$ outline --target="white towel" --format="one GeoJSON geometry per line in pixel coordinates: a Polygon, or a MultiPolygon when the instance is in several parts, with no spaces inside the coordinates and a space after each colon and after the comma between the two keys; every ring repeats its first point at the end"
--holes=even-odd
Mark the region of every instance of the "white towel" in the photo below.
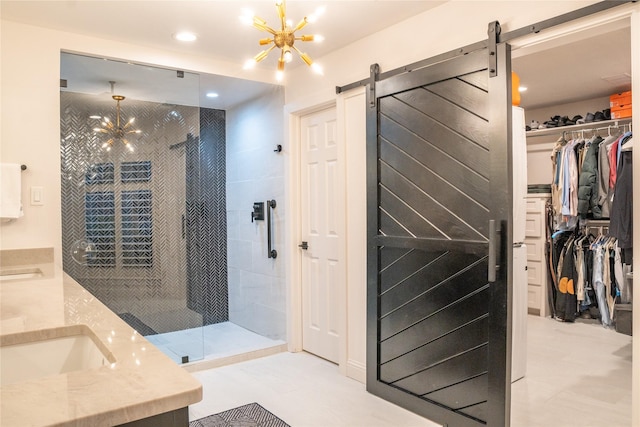
{"type": "Polygon", "coordinates": [[[23,216],[21,201],[21,168],[19,164],[2,163],[0,166],[0,218],[14,219],[23,216]]]}

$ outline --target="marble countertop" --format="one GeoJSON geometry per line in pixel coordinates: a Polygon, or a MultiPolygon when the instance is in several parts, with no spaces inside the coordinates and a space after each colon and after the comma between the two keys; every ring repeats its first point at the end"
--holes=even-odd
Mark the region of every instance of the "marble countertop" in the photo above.
{"type": "Polygon", "coordinates": [[[48,335],[78,325],[86,325],[95,335],[104,348],[115,358],[115,362],[96,368],[56,375],[0,386],[0,423],[3,427],[20,426],[113,426],[182,408],[202,400],[202,386],[198,381],[151,344],[69,276],[56,268],[39,263],[33,264],[49,268],[42,278],[4,281],[0,284],[0,342],[7,346],[18,337],[48,335]]]}

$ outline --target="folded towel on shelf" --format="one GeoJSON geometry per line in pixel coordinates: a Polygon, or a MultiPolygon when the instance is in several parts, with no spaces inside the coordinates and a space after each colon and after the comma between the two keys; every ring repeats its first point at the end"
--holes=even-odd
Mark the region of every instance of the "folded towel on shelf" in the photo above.
{"type": "Polygon", "coordinates": [[[15,219],[23,216],[21,197],[21,166],[18,164],[2,163],[0,166],[0,218],[5,219],[15,219]]]}

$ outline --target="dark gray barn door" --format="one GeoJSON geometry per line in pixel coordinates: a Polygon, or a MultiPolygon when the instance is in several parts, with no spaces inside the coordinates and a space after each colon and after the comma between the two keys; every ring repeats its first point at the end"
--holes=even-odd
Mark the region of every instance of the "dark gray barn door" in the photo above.
{"type": "Polygon", "coordinates": [[[511,240],[510,89],[510,53],[508,45],[499,45],[497,77],[489,77],[489,53],[483,49],[440,63],[378,81],[369,91],[369,107],[367,131],[368,183],[368,298],[367,388],[371,392],[440,423],[455,427],[487,425],[500,426],[509,424],[510,352],[507,279],[510,262],[505,243],[511,240]],[[494,279],[489,276],[488,265],[498,266],[494,279]]]}

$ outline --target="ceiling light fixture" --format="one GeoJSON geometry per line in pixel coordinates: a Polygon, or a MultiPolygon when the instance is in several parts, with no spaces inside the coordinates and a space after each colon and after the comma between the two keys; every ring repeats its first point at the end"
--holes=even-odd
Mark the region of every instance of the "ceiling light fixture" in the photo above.
{"type": "MultiPolygon", "coordinates": [[[[130,129],[136,119],[131,117],[126,124],[121,125],[121,112],[120,101],[124,101],[125,97],[121,95],[111,95],[116,102],[116,116],[115,125],[107,116],[103,117],[102,125],[101,129],[97,127],[93,129],[96,133],[108,134],[109,139],[101,145],[106,151],[110,151],[115,141],[121,141],[131,152],[135,151],[133,147],[126,138],[126,135],[134,133],[141,133],[142,130],[130,129]]],[[[111,92],[113,94],[115,82],[110,80],[111,92]]]]}
{"type": "Polygon", "coordinates": [[[210,98],[215,98],[219,97],[219,94],[215,92],[209,92],[205,95],[210,98]]]}
{"type": "Polygon", "coordinates": [[[194,33],[188,32],[184,31],[186,32],[179,32],[175,34],[174,33],[174,38],[179,41],[187,42],[191,42],[196,41],[197,37],[194,33]]]}
{"type": "Polygon", "coordinates": [[[264,50],[245,63],[244,69],[253,68],[256,64],[266,58],[270,52],[276,48],[281,50],[277,66],[276,77],[278,81],[282,80],[284,71],[285,64],[291,61],[293,57],[293,51],[297,52],[303,61],[317,73],[322,75],[322,68],[310,58],[308,54],[301,52],[298,48],[294,46],[294,41],[313,42],[311,41],[319,42],[323,40],[323,37],[318,35],[303,35],[296,37],[294,33],[300,30],[308,24],[315,22],[318,16],[324,12],[324,8],[318,8],[314,14],[304,17],[294,28],[291,20],[286,19],[286,9],[285,0],[276,0],[276,7],[281,24],[279,30],[275,30],[267,25],[266,21],[256,16],[250,16],[252,15],[249,11],[245,11],[244,15],[240,17],[243,22],[260,30],[271,34],[271,37],[264,38],[259,40],[259,45],[264,46],[271,45],[268,49],[264,50]]]}

